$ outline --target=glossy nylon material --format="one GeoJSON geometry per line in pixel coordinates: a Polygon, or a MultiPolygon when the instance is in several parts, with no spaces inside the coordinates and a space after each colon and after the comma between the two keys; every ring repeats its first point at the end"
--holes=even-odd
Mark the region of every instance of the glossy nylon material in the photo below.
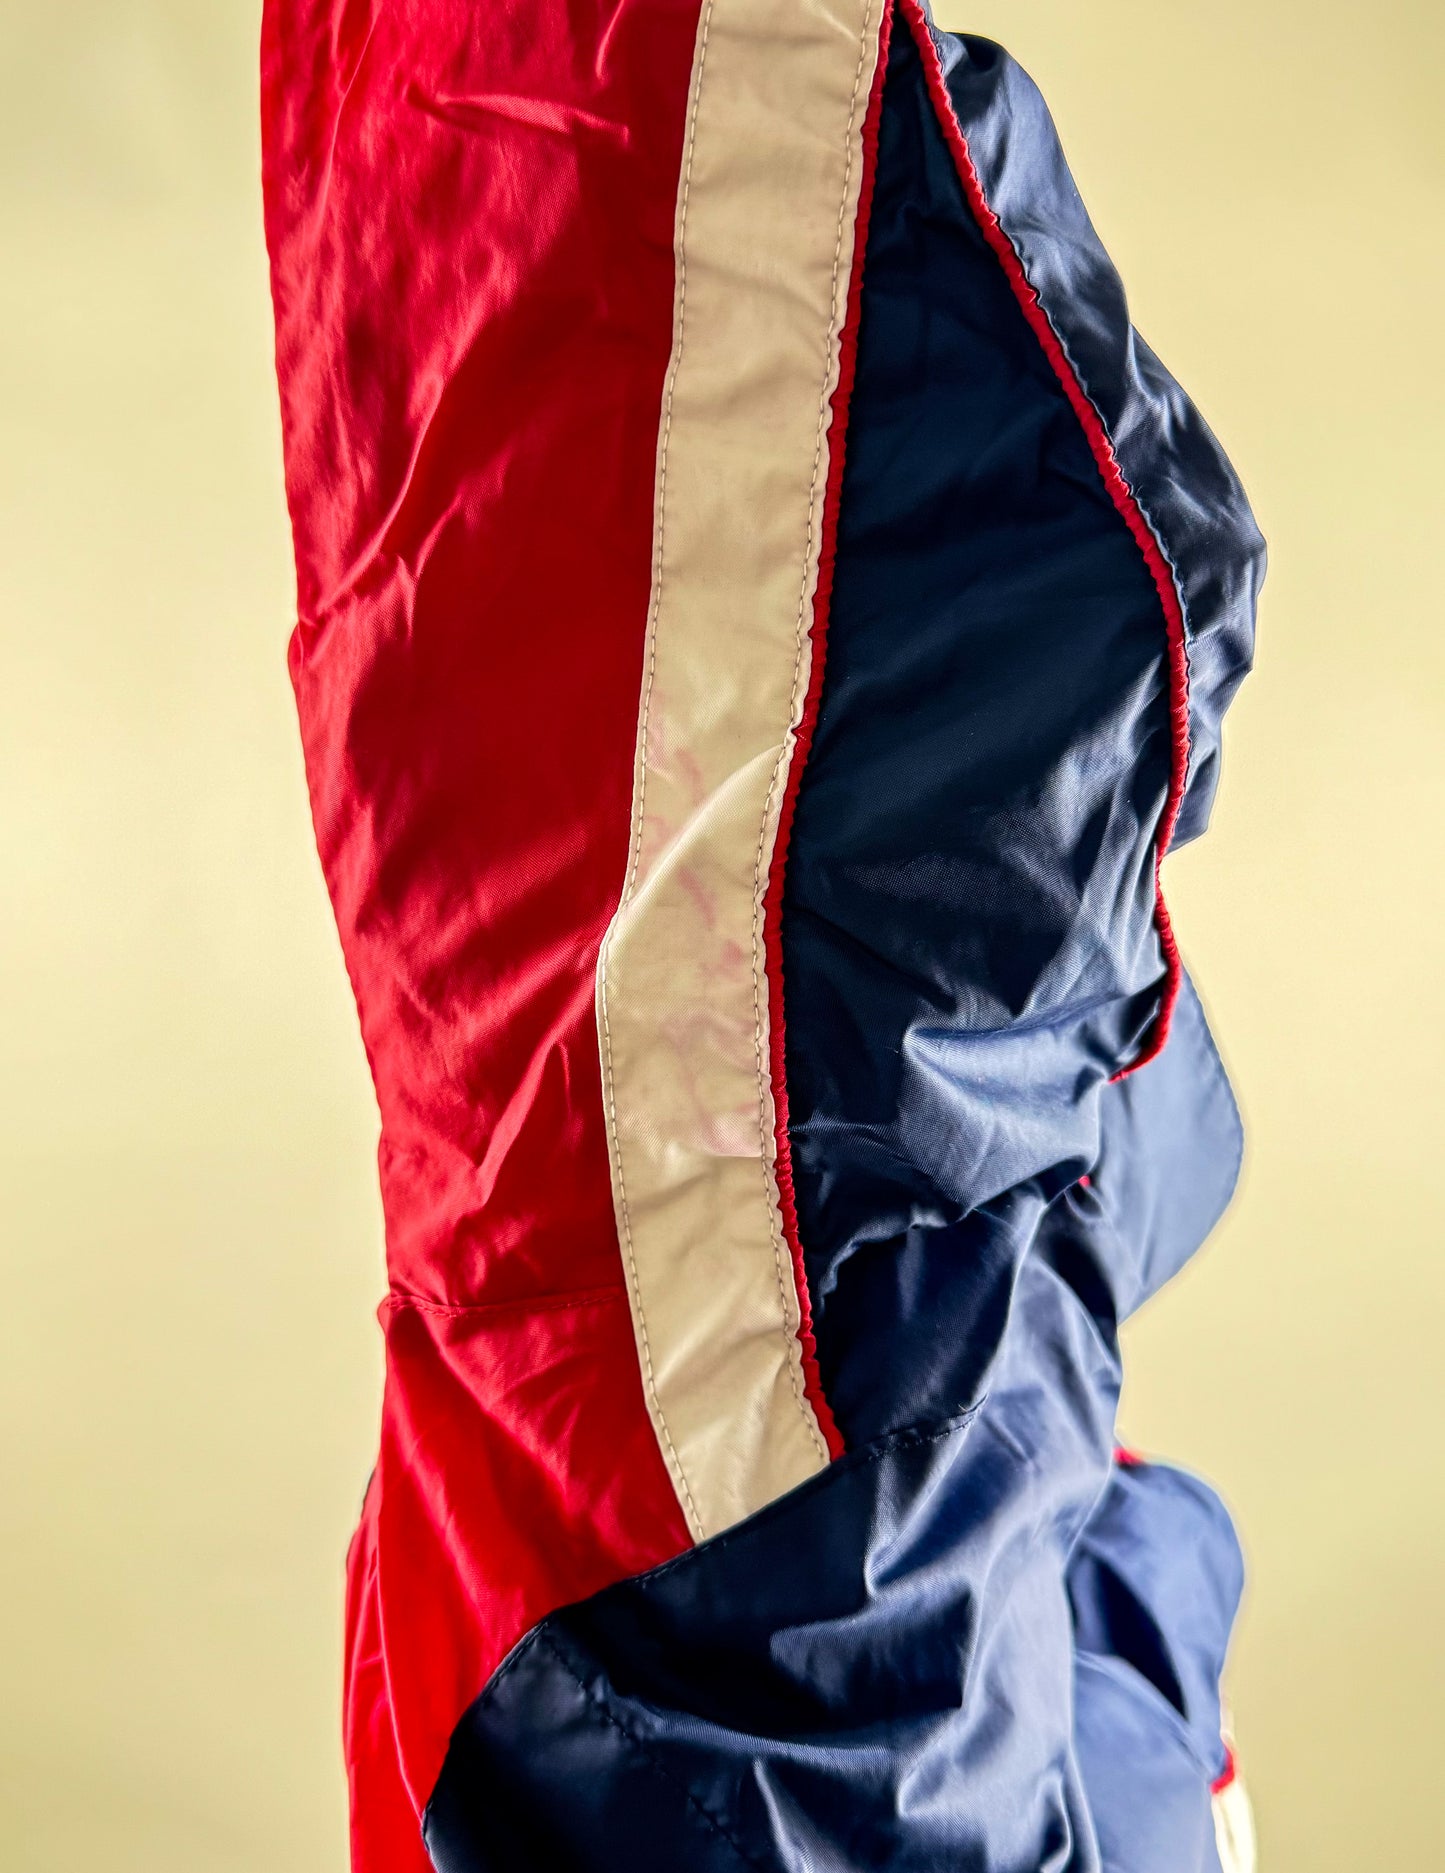
{"type": "Polygon", "coordinates": [[[951,1409],[968,1397],[996,1342],[1033,1209],[1092,1165],[1102,1085],[1127,1062],[1154,1019],[1164,970],[1155,927],[1153,848],[1171,774],[1167,629],[1152,576],[1104,484],[1078,419],[962,193],[912,35],[898,22],[885,94],[821,709],[797,804],[784,907],[783,970],[794,1181],[824,1387],[848,1443],[951,1409]],[[929,1368],[890,1348],[912,1332],[946,1333],[966,1370],[939,1396],[923,1390],[929,1368]],[[896,1395],[877,1383],[879,1342],[918,1374],[896,1395]]]}
{"type": "MultiPolygon", "coordinates": [[[[458,1729],[426,1817],[427,1847],[443,1873],[530,1867],[953,1873],[1218,1873],[1209,1788],[1223,1768],[1217,1686],[1240,1586],[1239,1554],[1224,1511],[1204,1487],[1167,1469],[1111,1465],[1120,1319],[1192,1254],[1228,1200],[1239,1164],[1239,1122],[1197,999],[1186,982],[1164,1054],[1131,1078],[1110,1083],[1149,1021],[1163,971],[1152,916],[1152,840],[1168,779],[1166,649],[1156,592],[961,190],[903,11],[895,25],[881,127],[821,708],[790,850],[782,934],[792,1142],[821,1365],[850,1453],[771,1509],[660,1569],[550,1617],[512,1654],[458,1729]]],[[[1126,371],[1114,386],[1142,485],[1152,422],[1160,477],[1187,476],[1176,505],[1199,519],[1191,624],[1206,684],[1194,700],[1202,748],[1247,656],[1247,618],[1210,611],[1207,594],[1247,596],[1257,575],[1257,535],[1211,440],[1177,397],[1126,371]],[[1208,461],[1191,482],[1180,435],[1208,461]]],[[[1029,86],[995,47],[944,42],[954,90],[1035,241],[1059,228],[1048,311],[1073,292],[1103,331],[1124,303],[1073,208],[1056,197],[1067,178],[1029,86]]],[[[1115,365],[1139,355],[1117,331],[1097,346],[1115,365]]]]}
{"type": "Polygon", "coordinates": [[[1186,628],[1189,702],[1189,775],[1172,841],[1176,848],[1204,831],[1217,785],[1222,717],[1251,663],[1256,602],[1265,571],[1265,547],[1237,475],[1197,409],[1130,322],[1123,285],[1090,222],[1041,94],[1020,66],[986,41],[933,31],[954,115],[980,179],[985,198],[1007,235],[1082,388],[1097,411],[1134,500],[1172,568],[1186,628]]]}
{"type": "Polygon", "coordinates": [[[262,39],[263,181],[299,611],[291,658],[316,834],[376,1088],[390,1293],[382,1311],[388,1360],[378,1463],[350,1564],[346,1722],[354,1866],[365,1873],[425,1866],[417,1822],[457,1720],[506,1651],[549,1610],[670,1557],[690,1542],[644,1403],[615,1226],[593,1001],[597,953],[626,872],[639,692],[651,571],[659,413],[673,335],[673,235],[699,0],[496,0],[266,0],[262,39]]]}
{"type": "Polygon", "coordinates": [[[1202,1484],[1154,1464],[1119,1472],[1110,1461],[1119,1368],[1114,1318],[1185,1259],[1228,1196],[1239,1149],[1235,1116],[1193,993],[1186,989],[1170,1045],[1156,1063],[1109,1094],[1098,1180],[1041,1206],[1017,1269],[1006,1327],[971,1404],[951,1418],[876,1438],[767,1511],[666,1566],[546,1620],[510,1657],[458,1730],[427,1816],[427,1844],[442,1873],[510,1872],[542,1860],[577,1869],[755,1868],[822,1873],[952,1873],[954,1867],[1096,1873],[1216,1873],[1209,1788],[1224,1766],[1217,1686],[1241,1582],[1238,1551],[1224,1511],[1202,1484]],[[1218,1161],[1189,1175],[1201,1139],[1218,1161]],[[1120,1161],[1148,1168],[1114,1180],[1120,1161]]]}

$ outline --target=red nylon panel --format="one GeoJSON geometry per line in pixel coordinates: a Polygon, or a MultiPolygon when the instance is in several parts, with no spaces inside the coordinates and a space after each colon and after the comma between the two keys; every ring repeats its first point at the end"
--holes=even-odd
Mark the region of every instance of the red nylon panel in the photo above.
{"type": "MultiPolygon", "coordinates": [[[[645,1411],[616,1244],[593,1009],[595,959],[625,871],[641,661],[649,594],[658,412],[673,330],[673,215],[699,0],[392,0],[267,0],[262,44],[264,183],[300,619],[290,649],[315,825],[382,1114],[380,1161],[392,1287],[441,1308],[388,1310],[389,1371],[369,1564],[354,1619],[352,1747],[379,1763],[383,1696],[414,1803],[426,1799],[449,1729],[515,1638],[552,1608],[683,1549],[688,1538],[645,1411]]],[[[381,1771],[357,1775],[357,1835],[386,1866],[395,1792],[381,1771]]]]}
{"type": "Polygon", "coordinates": [[[663,1470],[651,1421],[641,1407],[632,1324],[626,1293],[621,1287],[551,1305],[444,1311],[389,1301],[383,1308],[389,1365],[377,1492],[379,1624],[405,1776],[418,1806],[424,1804],[439,1772],[451,1730],[512,1643],[548,1611],[657,1564],[689,1545],[670,1481],[663,1470]]]}
{"type": "Polygon", "coordinates": [[[347,1560],[344,1709],[344,1740],[351,1805],[351,1862],[354,1873],[432,1873],[431,1862],[423,1846],[414,1805],[402,1777],[382,1643],[377,1577],[373,1486],[347,1560]]]}

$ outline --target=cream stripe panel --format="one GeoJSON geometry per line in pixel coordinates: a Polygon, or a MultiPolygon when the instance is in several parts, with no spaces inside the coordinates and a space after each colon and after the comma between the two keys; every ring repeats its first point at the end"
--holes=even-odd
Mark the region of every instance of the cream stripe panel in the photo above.
{"type": "Polygon", "coordinates": [[[635,772],[631,854],[624,892],[598,961],[598,1014],[617,1218],[648,1405],[692,1534],[701,1539],[743,1518],[824,1467],[828,1454],[802,1381],[796,1284],[782,1230],[775,1176],[762,906],[794,738],[807,685],[831,410],[859,204],[863,123],[877,58],[882,0],[703,0],[677,210],[674,339],[659,436],[653,580],[635,772]]]}
{"type": "Polygon", "coordinates": [[[1217,1850],[1224,1873],[1256,1873],[1256,1844],[1251,1807],[1243,1782],[1236,1775],[1226,1787],[1213,1796],[1212,1804],[1217,1850]]]}

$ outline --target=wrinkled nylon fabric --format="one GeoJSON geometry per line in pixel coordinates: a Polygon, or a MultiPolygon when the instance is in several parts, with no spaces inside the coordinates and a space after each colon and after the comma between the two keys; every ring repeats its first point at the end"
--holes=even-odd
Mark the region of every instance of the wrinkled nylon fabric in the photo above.
{"type": "MultiPolygon", "coordinates": [[[[1239,1121],[1196,995],[1186,982],[1162,1056],[1115,1082],[1152,1015],[1163,972],[1153,913],[1152,842],[1170,772],[1166,648],[1157,595],[1057,384],[968,208],[927,88],[919,43],[898,22],[885,89],[821,705],[789,850],[783,929],[788,1089],[798,1207],[824,1384],[850,1451],[822,1475],[722,1537],[547,1619],[515,1650],[459,1726],[427,1815],[427,1846],[442,1873],[557,1866],[943,1873],[1219,1873],[1209,1791],[1225,1765],[1217,1687],[1242,1580],[1226,1513],[1205,1486],[1163,1466],[1113,1463],[1119,1322],[1194,1252],[1230,1197],[1240,1157],[1239,1121]]],[[[1200,830],[1213,786],[1219,712],[1246,667],[1259,536],[1212,438],[1127,329],[1120,290],[1086,225],[1034,90],[996,47],[940,37],[952,98],[1004,227],[1027,226],[1039,288],[1096,405],[1119,429],[1119,456],[1180,576],[1195,668],[1187,831],[1200,830]]]]}
{"type": "Polygon", "coordinates": [[[652,543],[658,417],[673,330],[673,230],[699,0],[498,0],[266,0],[262,40],[263,181],[299,614],[290,654],[316,836],[379,1104],[378,1162],[387,1238],[386,1375],[378,1460],[353,1558],[348,1732],[354,1865],[364,1873],[424,1867],[417,1820],[458,1717],[517,1638],[556,1606],[672,1556],[690,1541],[643,1399],[613,1210],[593,995],[597,955],[626,867],[652,543]]]}
{"type": "Polygon", "coordinates": [[[912,0],[895,0],[835,534],[820,545],[831,596],[811,640],[821,685],[768,912],[775,1081],[822,1384],[847,1453],[763,1512],[693,1549],[645,1404],[614,1213],[591,987],[624,876],[653,551],[659,424],[669,366],[689,72],[711,8],[694,1],[267,0],[263,38],[264,182],[300,618],[290,651],[318,841],[378,1095],[390,1286],[380,1457],[348,1564],[346,1735],[357,1873],[508,1868],[1218,1873],[1209,1791],[1223,1767],[1217,1685],[1241,1583],[1237,1544],[1215,1497],[1174,1470],[1112,1461],[1119,1322],[1194,1252],[1227,1202],[1239,1164],[1239,1121],[1196,994],[1185,981],[1163,1054],[1123,1080],[1165,1002],[1153,859],[1180,756],[1161,594],[1078,419],[1086,398],[1182,605],[1189,667],[1187,784],[1175,842],[1202,829],[1216,782],[1220,716],[1247,665],[1261,547],[1238,484],[1196,412],[1136,334],[1032,84],[995,46],[934,33],[912,0]],[[956,134],[1063,353],[1065,384],[960,179],[956,134]]]}
{"type": "Polygon", "coordinates": [[[1020,1258],[1046,1200],[1093,1165],[1105,1082],[1125,1063],[1154,1014],[1162,968],[1155,929],[1152,845],[1170,775],[1166,632],[1153,580],[1102,482],[1079,422],[964,199],[909,32],[897,32],[885,94],[821,710],[797,805],[784,905],[783,964],[794,1181],[825,1389],[846,1440],[853,1442],[965,1403],[993,1354],[1020,1258]],[[919,1330],[966,1364],[956,1380],[910,1354],[919,1330]],[[879,1384],[880,1344],[901,1388],[879,1384]]]}
{"type": "Polygon", "coordinates": [[[1081,386],[1098,412],[1136,503],[1164,549],[1182,605],[1187,635],[1189,710],[1189,779],[1172,841],[1176,848],[1204,831],[1217,785],[1221,720],[1250,664],[1256,603],[1264,571],[1264,545],[1238,478],[1200,413],[1130,322],[1123,285],[1089,220],[1038,87],[1015,62],[986,41],[934,32],[951,103],[991,207],[1005,228],[1081,386]]]}
{"type": "Polygon", "coordinates": [[[1191,993],[1164,1056],[1111,1099],[1113,1149],[1160,1146],[1155,1189],[1068,1189],[1044,1209],[1017,1269],[1006,1326],[974,1403],[951,1419],[875,1439],[763,1514],[662,1568],[548,1619],[516,1650],[459,1728],[428,1813],[427,1844],[443,1873],[521,1868],[535,1851],[574,1867],[807,1869],[811,1871],[982,1869],[1216,1873],[1209,1787],[1224,1766],[1217,1687],[1240,1588],[1239,1550],[1219,1502],[1197,1481],[1152,1463],[1120,1471],[1110,1460],[1119,1371],[1113,1308],[1157,1278],[1210,1220],[1210,1204],[1176,1220],[1176,1240],[1151,1238],[1149,1204],[1163,1203],[1179,1137],[1152,1136],[1123,1105],[1148,1108],[1148,1077],[1170,1071],[1160,1118],[1179,1118],[1183,1084],[1212,1080],[1212,1049],[1191,993]]]}

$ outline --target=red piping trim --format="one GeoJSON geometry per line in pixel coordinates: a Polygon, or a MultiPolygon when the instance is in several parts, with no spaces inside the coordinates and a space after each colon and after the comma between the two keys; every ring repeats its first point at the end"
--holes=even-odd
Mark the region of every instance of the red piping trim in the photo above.
{"type": "Polygon", "coordinates": [[[788,1122],[781,916],[787,857],[798,794],[819,712],[836,550],[837,523],[844,469],[848,411],[855,375],[861,290],[876,167],[878,135],[893,8],[886,3],[880,26],[877,62],[863,125],[860,190],[846,308],[839,343],[839,379],[831,400],[828,471],[822,510],[820,563],[810,631],[811,659],[808,685],[793,750],[763,908],[770,1019],[770,1068],[775,1107],[775,1163],[783,1230],[793,1266],[799,1309],[798,1338],[801,1350],[805,1390],[832,1458],[840,1457],[846,1449],[821,1383],[806,1271],[799,1233],[788,1122]]]}
{"type": "Polygon", "coordinates": [[[999,262],[1081,425],[1107,491],[1135,541],[1152,576],[1164,614],[1167,632],[1170,736],[1170,775],[1155,842],[1155,921],[1165,962],[1165,977],[1155,1018],[1134,1059],[1112,1077],[1116,1082],[1156,1058],[1164,1046],[1181,985],[1182,965],[1160,879],[1160,868],[1175,831],[1186,782],[1189,756],[1188,670],[1184,618],[1175,578],[1161,547],[1119,465],[1101,417],[1083,387],[1006,231],[988,202],[947,89],[940,56],[919,0],[897,0],[920,52],[929,93],[973,215],[999,262]]]}
{"type": "Polygon", "coordinates": [[[1132,1468],[1144,1466],[1146,1460],[1138,1451],[1126,1446],[1118,1445],[1114,1448],[1113,1457],[1115,1464],[1123,1468],[1132,1468]]]}
{"type": "Polygon", "coordinates": [[[1227,1741],[1224,1745],[1225,1753],[1225,1765],[1219,1776],[1211,1783],[1211,1795],[1216,1796],[1224,1792],[1237,1778],[1237,1769],[1235,1753],[1231,1745],[1227,1741]]]}

